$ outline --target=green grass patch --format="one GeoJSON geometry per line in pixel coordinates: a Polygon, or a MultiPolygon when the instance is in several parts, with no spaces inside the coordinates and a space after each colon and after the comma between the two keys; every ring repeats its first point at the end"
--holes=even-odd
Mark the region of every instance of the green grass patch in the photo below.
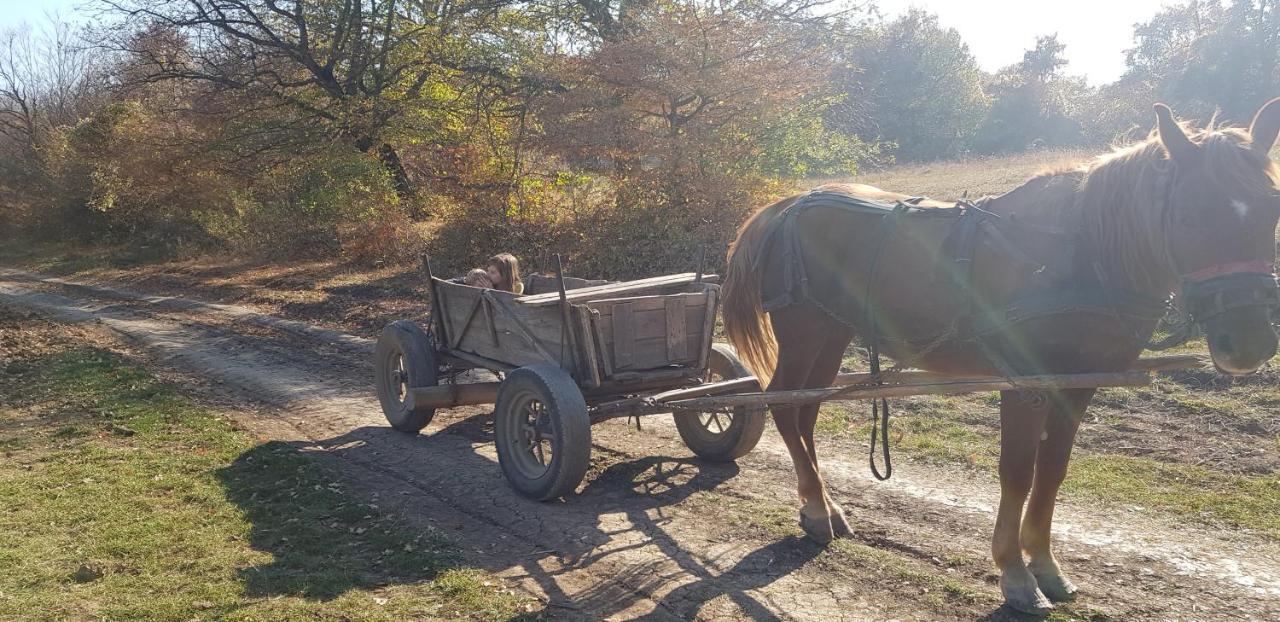
{"type": "Polygon", "coordinates": [[[1137,457],[1084,454],[1073,459],[1064,488],[1066,492],[1197,518],[1206,523],[1221,523],[1255,530],[1280,541],[1280,475],[1256,477],[1222,473],[1191,465],[1170,464],[1137,457]]]}
{"type": "Polygon", "coordinates": [[[28,360],[21,374],[0,373],[0,563],[0,619],[97,619],[161,620],[212,619],[508,619],[531,603],[512,596],[485,573],[464,567],[449,540],[411,528],[398,517],[347,493],[328,469],[287,443],[260,444],[112,353],[80,347],[28,360]]]}
{"type": "MultiPolygon", "coordinates": [[[[1077,449],[1063,489],[1068,495],[1110,503],[1139,506],[1213,525],[1221,524],[1254,530],[1280,541],[1280,473],[1261,476],[1220,473],[1200,466],[1167,463],[1140,457],[1094,453],[1077,449]]],[[[965,413],[984,408],[984,395],[965,400],[922,398],[912,403],[908,414],[892,419],[893,449],[912,458],[932,463],[969,466],[994,481],[999,457],[999,432],[994,427],[988,435],[982,428],[964,424],[965,413]]],[[[828,434],[839,433],[869,440],[870,425],[862,405],[827,404],[819,421],[820,430],[828,434]]]]}

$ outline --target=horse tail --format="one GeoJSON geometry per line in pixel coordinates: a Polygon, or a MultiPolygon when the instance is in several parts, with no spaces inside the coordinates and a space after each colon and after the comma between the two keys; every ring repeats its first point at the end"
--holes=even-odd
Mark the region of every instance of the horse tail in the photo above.
{"type": "Polygon", "coordinates": [[[762,387],[766,387],[776,367],[778,346],[766,313],[762,307],[762,261],[766,252],[766,238],[776,219],[798,197],[790,197],[759,210],[742,225],[735,240],[729,249],[726,274],[723,286],[722,314],[727,336],[742,361],[759,380],[762,387]]]}

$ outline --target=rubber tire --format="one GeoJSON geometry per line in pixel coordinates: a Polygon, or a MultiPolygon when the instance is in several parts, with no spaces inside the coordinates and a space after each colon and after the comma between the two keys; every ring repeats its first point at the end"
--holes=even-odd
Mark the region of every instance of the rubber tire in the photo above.
{"type": "Polygon", "coordinates": [[[415,323],[405,320],[399,320],[385,326],[376,344],[374,357],[375,373],[375,388],[385,417],[394,429],[408,433],[417,433],[431,421],[435,413],[435,409],[410,411],[392,390],[394,369],[392,361],[396,355],[402,356],[408,387],[428,387],[437,385],[439,371],[436,357],[429,334],[415,323]]]}
{"type": "MultiPolygon", "coordinates": [[[[676,427],[684,443],[699,457],[712,462],[732,462],[750,452],[759,442],[767,423],[767,409],[763,406],[746,406],[734,408],[732,422],[723,433],[711,433],[701,425],[698,417],[691,414],[674,415],[676,427]]],[[[741,363],[732,347],[728,344],[714,343],[708,362],[711,371],[725,380],[750,376],[751,372],[741,363]]]]}
{"type": "Polygon", "coordinates": [[[572,493],[585,476],[590,464],[591,429],[587,406],[581,391],[570,376],[559,367],[548,364],[535,364],[510,371],[499,388],[494,415],[494,428],[499,462],[509,483],[521,495],[537,501],[556,499],[572,493]],[[554,446],[553,455],[545,473],[532,480],[515,465],[514,446],[518,441],[517,426],[522,413],[516,411],[523,396],[529,394],[542,403],[550,417],[551,435],[554,446]]]}

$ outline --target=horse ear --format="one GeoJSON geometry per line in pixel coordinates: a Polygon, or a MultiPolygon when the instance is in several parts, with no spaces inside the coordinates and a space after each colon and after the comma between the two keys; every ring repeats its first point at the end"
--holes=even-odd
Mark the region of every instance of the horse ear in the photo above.
{"type": "Polygon", "coordinates": [[[1186,136],[1181,127],[1174,118],[1171,109],[1163,103],[1156,103],[1154,107],[1158,122],[1157,127],[1159,139],[1172,160],[1176,162],[1187,162],[1196,158],[1199,148],[1186,136]]]}
{"type": "Polygon", "coordinates": [[[1280,130],[1280,96],[1263,105],[1256,114],[1250,126],[1249,132],[1252,140],[1251,149],[1256,152],[1266,156],[1274,145],[1280,130]]]}

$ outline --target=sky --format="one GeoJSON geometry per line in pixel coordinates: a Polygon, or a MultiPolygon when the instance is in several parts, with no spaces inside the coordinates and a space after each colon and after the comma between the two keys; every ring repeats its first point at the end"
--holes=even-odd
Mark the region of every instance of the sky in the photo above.
{"type": "Polygon", "coordinates": [[[1120,77],[1124,70],[1124,51],[1133,46],[1132,28],[1135,23],[1147,21],[1164,6],[1175,3],[1171,0],[878,0],[880,10],[890,18],[915,7],[937,14],[942,25],[957,29],[984,71],[994,71],[1021,60],[1024,51],[1034,46],[1036,36],[1058,33],[1060,42],[1066,44],[1065,55],[1069,61],[1066,71],[1071,74],[1082,75],[1093,85],[1108,83],[1120,77]]]}
{"type": "MultiPolygon", "coordinates": [[[[980,65],[986,70],[994,71],[1020,60],[1024,51],[1034,45],[1035,36],[1056,33],[1066,46],[1069,73],[1085,76],[1091,84],[1101,84],[1116,80],[1124,70],[1124,50],[1132,46],[1132,27],[1136,22],[1146,21],[1163,6],[1174,0],[878,0],[877,4],[886,16],[893,17],[912,7],[918,7],[939,15],[941,23],[960,32],[980,65]]],[[[40,20],[45,11],[53,10],[70,13],[86,0],[0,0],[0,28],[40,20]]]]}
{"type": "Polygon", "coordinates": [[[55,11],[65,14],[71,14],[75,8],[84,3],[85,0],[0,0],[0,28],[6,28],[16,26],[24,22],[33,23],[41,21],[46,11],[55,11]]]}

